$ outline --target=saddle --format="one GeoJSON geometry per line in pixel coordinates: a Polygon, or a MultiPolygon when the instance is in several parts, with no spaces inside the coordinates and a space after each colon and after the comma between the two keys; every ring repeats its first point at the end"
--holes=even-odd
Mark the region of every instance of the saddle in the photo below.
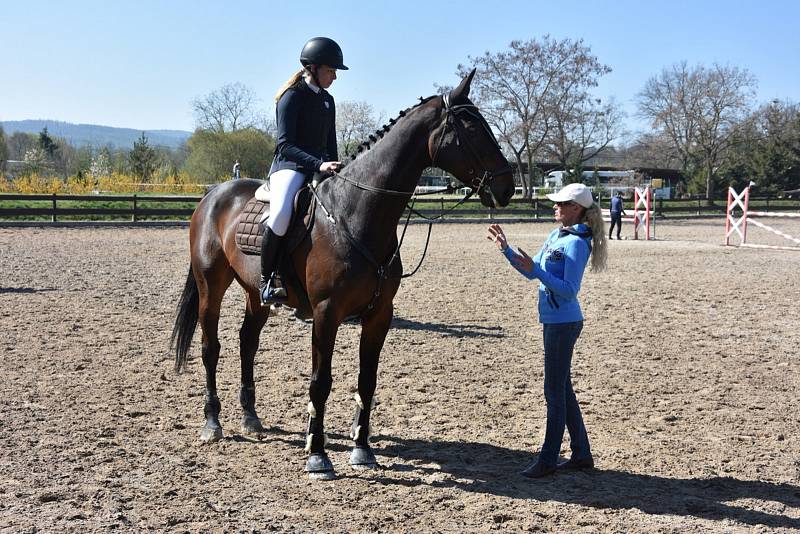
{"type": "MultiPolygon", "coordinates": [[[[263,236],[263,227],[261,221],[264,214],[269,212],[269,201],[260,200],[253,197],[245,206],[238,220],[235,235],[235,241],[238,248],[246,255],[260,255],[263,236]]],[[[293,206],[293,213],[287,233],[284,240],[284,248],[283,255],[292,252],[313,228],[316,203],[314,196],[308,186],[303,186],[295,196],[293,206]]]]}
{"type": "MultiPolygon", "coordinates": [[[[313,228],[316,200],[309,186],[303,186],[295,196],[293,213],[287,233],[283,240],[283,250],[279,252],[277,269],[279,274],[277,281],[279,286],[294,291],[298,303],[294,313],[295,317],[304,320],[310,319],[312,315],[310,302],[303,286],[291,265],[290,254],[306,237],[313,228]]],[[[244,254],[260,256],[263,233],[263,226],[261,222],[264,213],[269,211],[269,201],[252,198],[245,206],[238,220],[235,235],[235,241],[237,246],[244,254]]]]}

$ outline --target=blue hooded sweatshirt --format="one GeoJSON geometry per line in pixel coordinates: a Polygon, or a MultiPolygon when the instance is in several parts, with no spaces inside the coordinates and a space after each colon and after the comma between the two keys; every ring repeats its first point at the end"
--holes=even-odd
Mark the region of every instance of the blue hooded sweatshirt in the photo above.
{"type": "MultiPolygon", "coordinates": [[[[538,307],[540,323],[547,324],[575,322],[584,320],[577,297],[586,265],[592,249],[592,231],[587,225],[581,223],[573,226],[556,229],[551,232],[540,250],[533,259],[533,269],[529,272],[518,270],[529,279],[536,279],[540,280],[538,307]]],[[[522,257],[520,253],[509,245],[503,253],[510,262],[515,257],[522,257]]]]}

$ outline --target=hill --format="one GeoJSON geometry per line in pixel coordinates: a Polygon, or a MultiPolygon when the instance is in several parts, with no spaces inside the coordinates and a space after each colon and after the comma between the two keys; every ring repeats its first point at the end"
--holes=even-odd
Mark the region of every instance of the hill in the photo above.
{"type": "MultiPolygon", "coordinates": [[[[141,137],[142,130],[86,124],[76,124],[51,120],[25,120],[21,121],[0,121],[7,137],[16,132],[37,134],[47,127],[48,133],[53,137],[62,138],[72,145],[78,147],[89,145],[99,147],[110,145],[115,148],[131,149],[135,141],[141,137]]],[[[143,130],[150,145],[173,149],[180,147],[192,134],[192,132],[176,130],[143,130]]]]}

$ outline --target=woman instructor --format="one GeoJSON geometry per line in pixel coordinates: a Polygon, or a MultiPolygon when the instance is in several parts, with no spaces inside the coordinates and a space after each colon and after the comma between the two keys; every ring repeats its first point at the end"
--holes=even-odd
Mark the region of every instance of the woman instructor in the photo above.
{"type": "Polygon", "coordinates": [[[269,183],[261,186],[270,190],[270,211],[262,222],[265,226],[261,249],[261,268],[260,291],[262,305],[286,302],[286,292],[281,288],[276,288],[274,275],[281,238],[286,234],[292,215],[294,195],[316,172],[329,173],[339,170],[341,163],[338,158],[335,123],[335,106],[333,97],[326,91],[337,77],[337,70],[348,70],[343,63],[342,50],[336,42],[326,37],[314,37],[303,46],[300,57],[302,68],[283,85],[276,95],[276,112],[277,134],[275,154],[269,173],[269,183]]]}
{"type": "Polygon", "coordinates": [[[570,379],[570,372],[573,350],[583,326],[583,315],[577,298],[586,265],[590,258],[593,272],[605,269],[607,250],[604,225],[600,208],[594,201],[589,188],[582,184],[570,184],[555,194],[547,195],[554,203],[555,219],[562,225],[551,232],[539,252],[532,259],[523,251],[509,246],[502,228],[497,224],[490,225],[488,239],[492,240],[516,269],[530,280],[539,279],[538,298],[539,319],[543,326],[544,354],[544,393],[547,409],[547,417],[545,438],[537,460],[520,473],[526,477],[537,478],[551,474],[558,468],[571,469],[592,468],[594,464],[586,430],[570,379]],[[571,459],[561,464],[557,464],[565,426],[570,434],[571,459]]]}

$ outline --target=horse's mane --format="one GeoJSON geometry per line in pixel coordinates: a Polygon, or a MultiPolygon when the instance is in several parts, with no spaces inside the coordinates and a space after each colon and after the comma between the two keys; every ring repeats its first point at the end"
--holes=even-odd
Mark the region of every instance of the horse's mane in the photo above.
{"type": "Polygon", "coordinates": [[[414,109],[432,100],[436,95],[424,98],[420,97],[418,103],[410,107],[400,111],[397,118],[391,119],[373,134],[370,134],[368,138],[357,146],[354,154],[343,164],[345,166],[352,162],[372,148],[377,142],[385,136],[398,121],[414,109]]]}

